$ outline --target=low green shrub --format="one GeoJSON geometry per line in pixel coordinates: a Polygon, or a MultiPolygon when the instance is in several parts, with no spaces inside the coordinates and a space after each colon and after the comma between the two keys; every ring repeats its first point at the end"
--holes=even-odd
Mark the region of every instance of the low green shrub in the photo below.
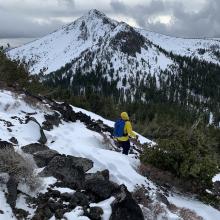
{"type": "Polygon", "coordinates": [[[212,178],[218,171],[218,161],[213,152],[213,145],[214,143],[205,133],[198,129],[192,130],[188,130],[180,128],[176,128],[171,135],[170,133],[168,138],[167,136],[157,140],[158,145],[150,148],[146,148],[144,152],[141,157],[142,162],[151,164],[158,168],[170,171],[178,177],[184,180],[190,180],[194,186],[197,186],[198,190],[202,190],[212,187],[212,178]]]}

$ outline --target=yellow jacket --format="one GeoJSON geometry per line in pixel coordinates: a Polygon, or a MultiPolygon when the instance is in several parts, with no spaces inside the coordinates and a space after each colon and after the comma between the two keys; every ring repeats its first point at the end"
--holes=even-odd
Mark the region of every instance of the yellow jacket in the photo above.
{"type": "Polygon", "coordinates": [[[118,141],[126,141],[130,138],[128,137],[132,137],[135,138],[136,136],[137,135],[133,132],[131,124],[129,120],[128,114],[126,112],[122,112],[121,114],[121,118],[124,120],[125,120],[124,134],[128,134],[126,136],[120,137],[117,138],[118,141]]]}

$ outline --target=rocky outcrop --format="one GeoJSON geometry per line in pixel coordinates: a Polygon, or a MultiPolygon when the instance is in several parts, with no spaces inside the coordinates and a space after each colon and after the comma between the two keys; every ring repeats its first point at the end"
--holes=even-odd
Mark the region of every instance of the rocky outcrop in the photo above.
{"type": "Polygon", "coordinates": [[[125,24],[126,23],[121,23],[121,26],[124,26],[124,31],[121,31],[117,33],[115,37],[111,39],[110,44],[111,47],[115,49],[120,49],[120,51],[131,56],[136,57],[136,53],[141,53],[141,49],[146,47],[145,46],[146,39],[140,34],[131,27],[130,26],[125,24]]]}
{"type": "Polygon", "coordinates": [[[59,125],[61,122],[60,115],[56,112],[52,115],[44,115],[45,120],[42,124],[42,129],[49,131],[53,129],[53,126],[59,126],[59,125]]]}
{"type": "Polygon", "coordinates": [[[49,149],[50,148],[45,145],[38,143],[33,143],[22,147],[21,148],[24,152],[29,154],[33,154],[40,151],[49,150],[49,149]]]}
{"type": "Polygon", "coordinates": [[[122,185],[120,187],[120,191],[117,193],[116,198],[111,205],[112,209],[112,213],[110,217],[110,220],[144,220],[144,217],[140,207],[139,206],[132,197],[131,193],[127,190],[126,186],[122,185]]]}
{"type": "Polygon", "coordinates": [[[116,192],[119,187],[118,185],[110,181],[109,182],[109,177],[108,173],[106,176],[106,171],[102,172],[98,172],[94,174],[87,174],[85,182],[85,189],[90,198],[93,202],[99,202],[106,199],[110,198],[113,193],[116,192]]]}
{"type": "MultiPolygon", "coordinates": [[[[85,172],[83,168],[83,166],[79,166],[74,160],[74,157],[70,156],[59,155],[59,156],[54,157],[49,163],[47,167],[41,172],[41,175],[46,176],[53,176],[58,179],[62,181],[65,185],[70,187],[73,188],[83,188],[83,187],[85,180],[85,172]]],[[[82,161],[86,161],[87,159],[82,158],[82,161]]],[[[93,165],[91,161],[91,168],[92,166],[93,165]]],[[[84,162],[80,162],[81,165],[84,162]]]]}
{"type": "Polygon", "coordinates": [[[71,106],[69,104],[65,103],[59,104],[55,102],[53,102],[52,108],[60,113],[61,113],[62,117],[63,120],[68,122],[69,121],[74,122],[78,119],[76,119],[76,115],[74,111],[73,111],[71,106]]]}
{"type": "Polygon", "coordinates": [[[34,153],[33,157],[38,167],[42,168],[43,167],[47,166],[49,163],[54,157],[59,155],[59,153],[58,152],[54,150],[49,149],[47,150],[39,151],[35,153],[34,153]]]}

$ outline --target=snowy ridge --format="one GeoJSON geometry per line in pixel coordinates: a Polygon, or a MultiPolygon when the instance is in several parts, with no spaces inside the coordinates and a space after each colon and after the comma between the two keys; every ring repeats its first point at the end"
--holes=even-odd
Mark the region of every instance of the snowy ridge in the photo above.
{"type": "Polygon", "coordinates": [[[122,78],[126,75],[133,75],[139,72],[145,76],[148,74],[159,74],[161,70],[169,69],[171,65],[176,65],[174,61],[158,50],[157,45],[166,51],[183,56],[193,57],[213,63],[220,64],[219,56],[220,50],[220,42],[216,39],[186,39],[171,37],[132,27],[123,22],[118,22],[108,18],[102,13],[96,10],[91,10],[85,15],[75,21],[44,37],[35,41],[20,47],[13,49],[8,52],[8,56],[12,59],[17,59],[25,62],[29,67],[29,71],[33,74],[37,74],[41,72],[47,74],[57,70],[71,62],[73,71],[78,67],[85,68],[85,64],[87,69],[93,69],[99,62],[106,66],[107,71],[112,69],[122,78]]]}
{"type": "MultiPolygon", "coordinates": [[[[89,129],[85,124],[78,120],[74,122],[62,120],[58,126],[53,126],[52,130],[44,130],[47,140],[47,144],[50,149],[56,150],[61,154],[69,155],[91,159],[94,163],[93,168],[88,172],[93,173],[107,169],[110,171],[110,180],[119,184],[125,184],[131,192],[138,185],[143,185],[149,189],[149,194],[152,200],[157,203],[156,192],[161,190],[156,185],[145,177],[140,175],[137,170],[140,163],[139,159],[133,154],[126,156],[109,148],[103,141],[103,136],[98,132],[89,129]]],[[[51,103],[46,100],[35,102],[25,95],[2,90],[0,93],[0,140],[10,142],[12,137],[17,138],[17,144],[14,144],[16,151],[21,152],[21,147],[27,144],[39,142],[40,133],[39,130],[43,126],[46,115],[51,115],[55,112],[51,107],[51,103]],[[30,115],[36,119],[39,125],[32,120],[27,123],[26,118],[30,115]]],[[[206,220],[215,220],[220,218],[220,211],[217,210],[190,197],[185,197],[177,194],[169,193],[168,200],[177,206],[188,208],[196,212],[198,216],[202,216],[206,220]]],[[[1,204],[0,208],[4,213],[0,215],[0,219],[16,219],[14,216],[10,207],[6,202],[6,198],[4,193],[5,185],[1,183],[0,188],[0,198],[1,204]]],[[[111,203],[115,200],[114,196],[97,204],[95,203],[90,204],[90,207],[95,206],[101,207],[104,211],[103,220],[108,220],[111,214],[111,203]]],[[[26,210],[30,213],[29,218],[33,216],[36,209],[29,207],[26,202],[24,194],[18,194],[16,207],[26,210]]],[[[88,220],[88,217],[83,216],[83,208],[79,206],[70,212],[63,215],[69,220],[83,219],[88,220]]],[[[108,126],[112,127],[114,123],[95,114],[79,108],[73,107],[74,112],[81,112],[89,116],[95,121],[101,120],[108,126]]],[[[44,184],[43,188],[33,194],[47,192],[47,187],[57,181],[55,177],[46,177],[42,179],[44,184]]],[[[177,220],[181,219],[177,213],[173,213],[168,210],[165,204],[160,201],[157,201],[167,210],[165,216],[170,220],[177,220]]],[[[62,187],[56,187],[55,189],[61,192],[74,193],[75,191],[71,189],[62,187]]],[[[30,193],[24,185],[18,187],[23,192],[28,194],[30,193]]],[[[144,137],[139,136],[142,143],[151,142],[144,137]]],[[[39,172],[43,169],[38,169],[35,171],[39,172]]],[[[51,219],[55,219],[54,215],[51,219]]]]}
{"type": "Polygon", "coordinates": [[[198,39],[182,38],[172,37],[148,31],[142,29],[138,29],[139,32],[155,44],[161,47],[167,51],[182,56],[195,57],[201,60],[202,60],[213,63],[220,64],[220,58],[218,57],[214,54],[215,52],[219,53],[220,51],[220,43],[219,39],[198,39]]]}

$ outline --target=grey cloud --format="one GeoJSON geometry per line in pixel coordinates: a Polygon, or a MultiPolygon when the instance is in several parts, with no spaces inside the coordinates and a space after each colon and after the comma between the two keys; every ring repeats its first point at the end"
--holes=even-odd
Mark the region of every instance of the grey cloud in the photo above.
{"type": "Polygon", "coordinates": [[[41,25],[35,22],[33,22],[32,18],[27,16],[23,17],[18,14],[10,14],[6,12],[0,10],[0,20],[2,21],[0,27],[0,38],[4,38],[23,37],[40,37],[45,34],[53,31],[64,23],[61,22],[53,21],[47,24],[41,25]]]}
{"type": "Polygon", "coordinates": [[[58,3],[62,5],[65,5],[67,7],[74,7],[75,5],[75,1],[73,0],[58,0],[58,3]]]}
{"type": "Polygon", "coordinates": [[[76,13],[74,13],[75,5],[74,0],[58,0],[54,2],[54,7],[49,8],[45,7],[39,3],[36,8],[29,5],[22,5],[18,11],[16,8],[7,8],[0,5],[0,21],[4,21],[0,23],[0,38],[26,37],[40,37],[53,31],[61,27],[64,23],[58,19],[61,17],[66,17],[70,16],[74,17],[76,13]],[[46,22],[43,23],[39,23],[35,21],[38,19],[46,22]]]}
{"type": "Polygon", "coordinates": [[[138,4],[133,7],[131,7],[118,0],[113,0],[115,1],[111,1],[111,6],[114,11],[119,14],[132,17],[137,22],[140,27],[165,34],[170,35],[184,37],[220,37],[220,0],[209,0],[203,9],[198,12],[186,11],[183,3],[175,1],[171,2],[170,0],[166,2],[162,0],[153,0],[149,3],[143,4],[142,5],[138,4]],[[166,25],[158,22],[156,23],[152,23],[148,22],[148,17],[155,15],[165,15],[167,14],[173,16],[174,20],[171,26],[166,25]]]}
{"type": "MultiPolygon", "coordinates": [[[[146,0],[146,3],[141,3],[131,6],[126,1],[112,0],[105,4],[103,2],[102,9],[100,5],[94,5],[93,8],[97,8],[111,15],[115,18],[118,16],[123,16],[129,18],[133,18],[140,27],[153,31],[173,36],[188,37],[220,37],[220,0],[207,0],[207,4],[197,12],[191,11],[187,11],[182,1],[174,0],[146,0]],[[168,26],[159,22],[153,23],[148,20],[150,17],[160,15],[172,15],[174,19],[172,24],[168,26]]],[[[0,22],[0,37],[40,37],[58,28],[64,24],[62,21],[55,18],[63,17],[63,18],[67,17],[74,18],[79,17],[86,13],[88,9],[84,6],[80,8],[76,5],[77,0],[58,0],[50,1],[52,2],[51,7],[44,7],[44,0],[40,0],[33,7],[30,3],[26,5],[23,0],[19,0],[23,3],[22,7],[4,8],[3,7],[0,2],[0,20],[4,22],[0,22]],[[44,20],[49,22],[39,23],[34,22],[34,19],[44,20]]],[[[190,6],[190,0],[185,0],[190,6]]],[[[87,1],[85,0],[78,0],[79,1],[87,1]]]]}

